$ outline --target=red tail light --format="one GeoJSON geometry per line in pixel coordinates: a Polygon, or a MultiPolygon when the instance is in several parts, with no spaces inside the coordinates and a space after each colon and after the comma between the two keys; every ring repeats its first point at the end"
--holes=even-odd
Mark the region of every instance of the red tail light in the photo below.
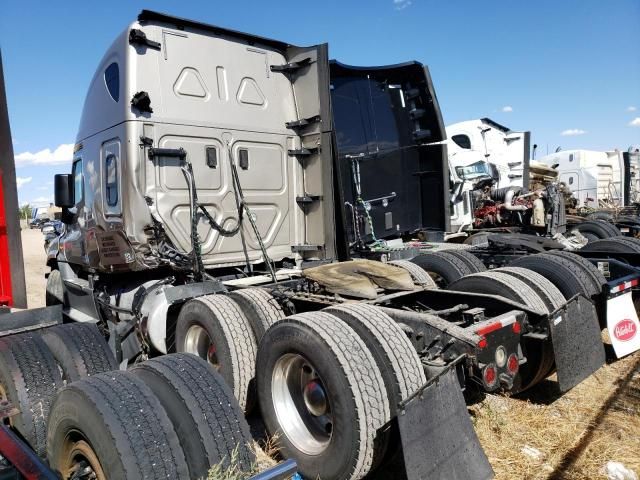
{"type": "Polygon", "coordinates": [[[517,372],[519,368],[519,362],[518,358],[515,354],[511,354],[508,359],[507,364],[507,369],[511,375],[515,375],[517,372]]]}
{"type": "Polygon", "coordinates": [[[519,322],[517,321],[515,321],[512,325],[512,329],[514,333],[519,334],[520,334],[521,330],[521,326],[519,322]]]}
{"type": "Polygon", "coordinates": [[[498,380],[497,370],[494,364],[489,364],[482,370],[483,381],[486,387],[491,388],[495,386],[498,380]]]}

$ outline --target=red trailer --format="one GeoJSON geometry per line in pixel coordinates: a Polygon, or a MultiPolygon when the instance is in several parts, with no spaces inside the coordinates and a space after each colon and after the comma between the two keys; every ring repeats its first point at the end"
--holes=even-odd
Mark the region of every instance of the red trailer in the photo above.
{"type": "Polygon", "coordinates": [[[15,168],[4,81],[2,65],[2,58],[0,52],[0,306],[27,308],[26,292],[19,218],[15,168]]]}

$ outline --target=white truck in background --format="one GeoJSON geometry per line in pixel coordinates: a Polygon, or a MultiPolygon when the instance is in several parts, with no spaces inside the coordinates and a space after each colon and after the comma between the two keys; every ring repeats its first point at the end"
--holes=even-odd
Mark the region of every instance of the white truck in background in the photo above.
{"type": "Polygon", "coordinates": [[[514,217],[511,199],[515,198],[518,204],[518,194],[506,196],[506,191],[519,192],[530,200],[537,196],[539,217],[533,212],[525,219],[524,227],[533,226],[534,230],[552,235],[578,229],[591,240],[624,233],[628,235],[640,233],[636,205],[640,197],[640,147],[630,147],[625,153],[617,150],[603,152],[583,150],[560,151],[535,159],[536,144],[531,150],[530,131],[514,131],[487,118],[454,123],[446,128],[452,186],[451,226],[455,236],[464,232],[495,227],[511,227],[514,223],[522,225],[522,219],[514,217]],[[564,204],[565,213],[557,212],[557,219],[550,218],[549,214],[555,193],[542,191],[541,186],[555,184],[564,204]],[[480,189],[484,188],[493,174],[491,197],[504,215],[495,214],[493,205],[488,209],[478,202],[480,189]],[[617,228],[597,222],[613,223],[617,228]],[[472,179],[464,182],[464,175],[472,179]],[[544,202],[544,212],[541,207],[544,202]]]}
{"type": "Polygon", "coordinates": [[[450,164],[454,169],[458,169],[471,158],[475,157],[474,162],[483,161],[491,163],[496,166],[500,176],[496,188],[515,186],[524,187],[523,178],[530,159],[530,131],[514,131],[488,118],[472,120],[455,123],[446,127],[447,136],[450,140],[448,147],[450,164]]]}
{"type": "Polygon", "coordinates": [[[558,178],[556,172],[539,163],[532,163],[530,157],[530,131],[514,131],[488,118],[454,123],[446,128],[451,181],[451,234],[448,238],[467,235],[475,230],[491,228],[533,228],[536,232],[555,233],[556,226],[549,226],[548,217],[553,193],[544,190],[558,178]]]}
{"type": "Polygon", "coordinates": [[[572,191],[577,201],[577,207],[590,209],[607,208],[618,208],[632,205],[640,200],[640,150],[636,147],[630,147],[626,153],[616,149],[612,151],[574,150],[560,151],[540,157],[539,161],[557,169],[560,174],[560,181],[564,182],[572,191]]]}

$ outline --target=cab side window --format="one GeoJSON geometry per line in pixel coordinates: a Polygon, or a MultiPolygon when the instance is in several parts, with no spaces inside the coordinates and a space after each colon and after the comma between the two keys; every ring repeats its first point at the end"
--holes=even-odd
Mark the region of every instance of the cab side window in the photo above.
{"type": "Polygon", "coordinates": [[[83,168],[82,161],[83,160],[79,159],[74,161],[72,169],[72,173],[74,180],[74,194],[75,204],[78,205],[84,200],[84,191],[83,172],[83,168]]]}
{"type": "Polygon", "coordinates": [[[450,138],[461,148],[466,149],[471,149],[471,143],[470,139],[467,135],[461,134],[457,135],[455,135],[450,138]]]}
{"type": "Polygon", "coordinates": [[[105,191],[106,201],[108,206],[116,206],[118,202],[118,184],[117,159],[115,155],[111,154],[105,158],[105,191]]]}

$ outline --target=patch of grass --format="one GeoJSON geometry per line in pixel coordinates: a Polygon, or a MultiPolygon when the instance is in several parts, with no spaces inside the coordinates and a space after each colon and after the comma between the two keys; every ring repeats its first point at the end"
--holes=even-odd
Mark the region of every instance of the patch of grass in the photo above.
{"type": "Polygon", "coordinates": [[[607,479],[603,469],[608,461],[618,461],[640,474],[640,437],[637,433],[640,429],[640,375],[635,373],[640,367],[640,354],[636,354],[604,367],[572,390],[562,395],[558,392],[554,376],[517,398],[488,394],[483,401],[469,407],[474,417],[474,425],[481,443],[496,474],[496,479],[607,479]],[[525,446],[538,450],[543,454],[538,459],[523,452],[525,446]]]}
{"type": "Polygon", "coordinates": [[[251,446],[256,458],[255,463],[251,466],[250,471],[243,470],[240,466],[238,460],[238,449],[236,448],[233,453],[230,462],[224,460],[217,464],[212,466],[208,473],[207,480],[245,480],[250,476],[258,473],[270,467],[274,466],[278,462],[273,458],[276,458],[278,450],[276,438],[269,438],[259,443],[254,441],[251,446]]]}

